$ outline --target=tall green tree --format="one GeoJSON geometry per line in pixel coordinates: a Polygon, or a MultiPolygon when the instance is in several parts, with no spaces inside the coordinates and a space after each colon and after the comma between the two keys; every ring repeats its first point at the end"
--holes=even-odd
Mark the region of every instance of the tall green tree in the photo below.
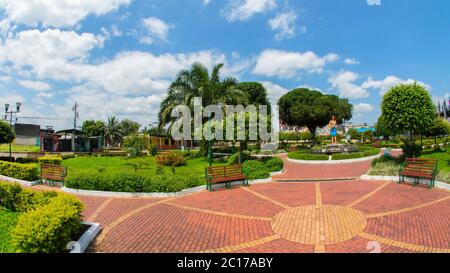
{"type": "Polygon", "coordinates": [[[401,84],[390,89],[384,96],[382,104],[382,119],[385,129],[394,134],[409,134],[410,143],[414,141],[414,136],[428,131],[432,126],[437,114],[429,92],[422,86],[416,83],[412,84],[401,84]]]}
{"type": "Polygon", "coordinates": [[[124,137],[127,136],[138,133],[141,126],[138,122],[128,119],[123,119],[120,123],[120,127],[124,137]]]}
{"type": "Polygon", "coordinates": [[[313,139],[315,141],[316,129],[327,125],[334,114],[340,124],[342,121],[351,119],[353,106],[349,103],[347,99],[342,99],[334,95],[325,95],[318,91],[304,88],[295,89],[281,97],[278,103],[279,107],[281,121],[290,126],[307,127],[311,133],[313,139]]]}
{"type": "Polygon", "coordinates": [[[120,144],[123,138],[123,133],[120,126],[120,123],[116,117],[112,116],[113,117],[108,117],[108,118],[105,129],[105,139],[108,146],[116,147],[120,144]]]}
{"type": "Polygon", "coordinates": [[[425,132],[425,135],[429,137],[434,137],[435,141],[435,147],[437,150],[437,138],[441,136],[448,136],[450,133],[450,122],[442,118],[438,117],[434,120],[434,121],[432,126],[430,127],[428,131],[425,132]]]}
{"type": "MultiPolygon", "coordinates": [[[[248,96],[237,88],[238,81],[234,78],[228,77],[222,80],[220,77],[220,72],[224,64],[219,64],[214,67],[210,74],[206,67],[199,63],[195,63],[190,70],[183,70],[179,72],[175,81],[170,85],[167,96],[161,104],[159,113],[160,129],[170,125],[176,120],[170,116],[173,109],[180,105],[186,105],[190,107],[193,119],[194,97],[201,97],[203,106],[214,105],[221,103],[228,105],[248,105],[248,96]]],[[[205,140],[201,140],[201,145],[202,153],[206,155],[206,150],[207,144],[205,140]]],[[[209,120],[204,117],[203,125],[209,120]]]]}
{"type": "Polygon", "coordinates": [[[256,82],[241,82],[235,87],[239,90],[243,92],[248,96],[248,100],[249,104],[252,104],[256,106],[263,105],[267,105],[268,107],[269,113],[270,111],[270,103],[268,97],[268,93],[264,86],[260,83],[256,82]]]}
{"type": "Polygon", "coordinates": [[[98,121],[91,120],[87,120],[83,122],[82,129],[83,134],[88,137],[100,136],[104,136],[105,134],[105,123],[102,121],[98,120],[98,121]]]}
{"type": "Polygon", "coordinates": [[[1,121],[0,122],[0,144],[5,144],[13,143],[11,142],[15,139],[15,135],[10,125],[5,122],[1,121]]]}

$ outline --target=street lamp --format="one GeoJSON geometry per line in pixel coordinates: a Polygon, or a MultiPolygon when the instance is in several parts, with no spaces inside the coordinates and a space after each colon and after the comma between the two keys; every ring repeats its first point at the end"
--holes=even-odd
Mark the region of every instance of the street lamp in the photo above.
{"type": "MultiPolygon", "coordinates": [[[[20,112],[20,109],[22,104],[19,102],[17,102],[16,105],[16,110],[10,110],[10,106],[9,104],[5,104],[5,119],[7,119],[9,113],[10,118],[9,119],[10,128],[11,127],[12,129],[12,120],[13,114],[16,114],[20,112]]],[[[10,163],[12,160],[12,142],[10,142],[9,145],[9,157],[10,163]]]]}

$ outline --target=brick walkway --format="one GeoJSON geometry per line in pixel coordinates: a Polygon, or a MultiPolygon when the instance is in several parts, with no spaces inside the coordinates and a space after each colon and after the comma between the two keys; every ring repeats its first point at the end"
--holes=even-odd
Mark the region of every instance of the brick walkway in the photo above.
{"type": "Polygon", "coordinates": [[[163,199],[133,198],[135,199],[79,197],[86,205],[84,219],[101,223],[104,229],[91,248],[92,252],[171,252],[274,252],[278,253],[289,252],[364,252],[450,252],[450,192],[437,189],[431,190],[425,188],[378,181],[350,181],[344,182],[300,183],[270,183],[218,191],[211,193],[206,191],[182,197],[163,199]]]}

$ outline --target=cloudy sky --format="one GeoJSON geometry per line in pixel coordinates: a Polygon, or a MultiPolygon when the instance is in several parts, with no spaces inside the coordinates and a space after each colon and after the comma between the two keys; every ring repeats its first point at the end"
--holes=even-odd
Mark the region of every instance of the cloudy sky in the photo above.
{"type": "Polygon", "coordinates": [[[72,106],[75,101],[80,103],[80,119],[105,119],[110,115],[134,119],[145,125],[158,120],[156,114],[169,84],[179,70],[187,68],[194,62],[201,62],[210,67],[218,63],[225,63],[224,75],[232,75],[243,81],[258,81],[264,83],[273,102],[287,91],[300,86],[309,87],[350,99],[355,106],[354,121],[372,123],[378,118],[380,98],[390,87],[402,82],[419,82],[428,88],[434,98],[444,98],[450,91],[449,65],[450,61],[450,0],[348,0],[344,1],[324,0],[70,0],[0,0],[0,104],[22,102],[23,110],[20,121],[63,127],[71,127],[72,106]],[[57,120],[31,119],[25,117],[56,117],[57,120]]]}

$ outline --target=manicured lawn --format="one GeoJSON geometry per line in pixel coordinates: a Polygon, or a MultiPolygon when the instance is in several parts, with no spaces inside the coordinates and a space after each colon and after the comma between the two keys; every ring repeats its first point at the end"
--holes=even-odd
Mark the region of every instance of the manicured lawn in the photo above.
{"type": "MultiPolygon", "coordinates": [[[[40,151],[40,147],[38,146],[26,146],[12,145],[12,152],[38,152],[40,151]]],[[[1,144],[0,147],[0,152],[9,152],[9,144],[1,144]]]]}
{"type": "MultiPolygon", "coordinates": [[[[63,165],[68,167],[68,174],[86,171],[93,171],[113,173],[122,173],[124,172],[137,173],[151,176],[156,174],[157,170],[157,165],[154,157],[150,157],[134,158],[130,159],[121,157],[79,157],[77,158],[69,159],[63,161],[63,165]],[[137,170],[134,169],[138,166],[137,170]]],[[[192,174],[198,174],[199,177],[204,178],[205,167],[208,167],[208,161],[204,158],[187,159],[187,164],[176,168],[175,174],[181,176],[192,174]]],[[[164,173],[172,173],[169,167],[164,167],[164,173]]],[[[214,163],[214,166],[221,166],[229,164],[225,162],[223,163],[214,163]]]]}
{"type": "Polygon", "coordinates": [[[9,253],[14,252],[14,249],[11,244],[11,238],[10,233],[11,231],[15,226],[17,222],[19,214],[7,211],[0,207],[0,253],[9,253]]]}
{"type": "MultiPolygon", "coordinates": [[[[421,158],[435,158],[439,160],[438,165],[438,171],[437,180],[448,183],[450,183],[450,165],[449,161],[450,159],[450,155],[448,151],[444,150],[440,151],[426,151],[422,153],[421,158]]],[[[398,174],[401,162],[392,158],[391,159],[383,157],[383,158],[374,161],[371,169],[369,173],[370,175],[393,176],[399,175],[398,174]]]]}
{"type": "Polygon", "coordinates": [[[450,165],[449,163],[450,159],[450,155],[447,151],[444,150],[442,151],[435,152],[435,151],[424,152],[421,156],[421,158],[434,158],[439,160],[438,165],[438,169],[439,171],[450,172],[450,165]]]}

